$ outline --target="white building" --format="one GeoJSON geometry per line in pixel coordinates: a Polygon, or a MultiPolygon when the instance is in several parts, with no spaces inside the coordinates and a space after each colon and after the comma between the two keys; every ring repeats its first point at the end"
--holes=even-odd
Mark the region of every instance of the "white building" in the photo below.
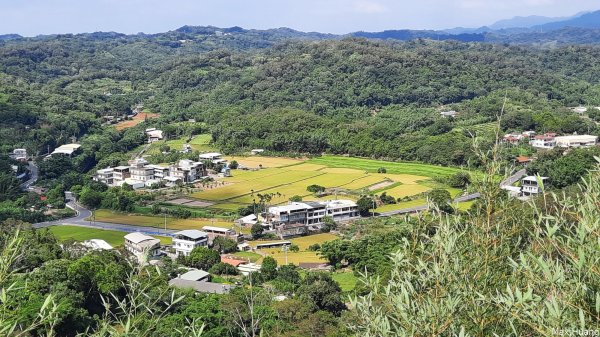
{"type": "Polygon", "coordinates": [[[163,131],[155,128],[150,128],[145,130],[146,134],[148,138],[148,143],[151,143],[162,140],[163,138],[163,131]]]}
{"type": "Polygon", "coordinates": [[[93,180],[100,182],[101,182],[107,185],[112,186],[114,182],[113,177],[114,173],[114,169],[112,168],[107,168],[105,169],[101,169],[96,171],[96,173],[93,178],[93,180]]]}
{"type": "Polygon", "coordinates": [[[18,148],[20,149],[14,149],[12,154],[11,155],[12,158],[16,160],[22,161],[27,160],[27,150],[22,148],[18,148]]]}
{"type": "Polygon", "coordinates": [[[214,153],[208,153],[200,154],[199,156],[199,160],[202,161],[210,161],[215,164],[224,163],[228,161],[222,158],[223,154],[212,152],[214,153]]]}
{"type": "Polygon", "coordinates": [[[268,209],[269,214],[268,219],[273,223],[299,224],[310,225],[322,225],[324,216],[329,216],[335,221],[344,221],[359,217],[358,207],[356,203],[350,200],[332,200],[324,202],[319,201],[299,202],[292,202],[287,205],[271,207],[268,209]]]}
{"type": "Polygon", "coordinates": [[[66,144],[60,146],[53,151],[50,155],[61,154],[71,156],[78,151],[78,149],[82,146],[79,144],[66,144]]]}
{"type": "Polygon", "coordinates": [[[147,235],[143,234],[139,232],[133,232],[135,233],[130,233],[124,236],[125,242],[125,247],[127,251],[128,251],[137,257],[139,261],[143,261],[146,256],[151,258],[160,255],[160,240],[147,235]]]}
{"type": "Polygon", "coordinates": [[[572,111],[578,114],[583,114],[587,112],[587,107],[581,106],[577,107],[574,107],[570,108],[572,111]]]}
{"type": "MultiPolygon", "coordinates": [[[[521,190],[522,196],[529,196],[536,195],[543,192],[542,186],[538,185],[538,177],[534,176],[526,176],[521,181],[521,190]]],[[[539,177],[540,181],[544,184],[544,188],[547,188],[546,184],[549,178],[547,177],[539,177]]]]}
{"type": "Polygon", "coordinates": [[[188,256],[192,250],[196,247],[204,246],[208,246],[208,233],[197,230],[185,230],[175,233],[173,240],[173,247],[175,250],[177,256],[188,256]]]}
{"type": "Polygon", "coordinates": [[[196,162],[189,160],[184,159],[179,161],[177,165],[171,165],[169,168],[169,176],[181,179],[182,181],[187,183],[195,181],[206,175],[206,171],[202,162],[196,162]]]}
{"type": "Polygon", "coordinates": [[[253,263],[249,263],[245,264],[242,264],[237,267],[238,271],[243,275],[246,276],[253,272],[259,272],[261,269],[261,265],[260,265],[253,263]]]}
{"type": "Polygon", "coordinates": [[[82,241],[82,245],[92,250],[112,250],[113,248],[111,245],[104,240],[98,239],[91,239],[83,242],[82,241]]]}
{"type": "Polygon", "coordinates": [[[547,133],[543,135],[538,135],[534,137],[534,138],[530,140],[530,145],[536,148],[541,149],[553,149],[556,145],[556,134],[552,133],[547,133]]]}
{"type": "Polygon", "coordinates": [[[142,158],[137,158],[131,162],[130,175],[131,179],[145,183],[146,181],[154,179],[154,168],[147,165],[149,162],[142,158]]]}
{"type": "Polygon", "coordinates": [[[598,140],[598,136],[586,135],[572,135],[566,136],[555,137],[556,146],[564,148],[592,147],[597,145],[598,140]]]}
{"type": "Polygon", "coordinates": [[[253,155],[257,155],[264,152],[266,150],[262,149],[253,149],[252,151],[251,149],[251,154],[253,155]]]}
{"type": "Polygon", "coordinates": [[[445,118],[449,118],[450,117],[455,118],[458,114],[459,113],[453,110],[452,110],[450,111],[446,111],[440,112],[440,115],[445,118]]]}

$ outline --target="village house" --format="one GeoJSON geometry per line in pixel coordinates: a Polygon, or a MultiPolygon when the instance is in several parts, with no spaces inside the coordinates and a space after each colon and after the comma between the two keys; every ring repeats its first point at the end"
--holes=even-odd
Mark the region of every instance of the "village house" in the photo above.
{"type": "MultiPolygon", "coordinates": [[[[525,197],[539,194],[543,192],[542,186],[538,182],[538,177],[534,176],[526,176],[521,181],[521,194],[525,197]]],[[[544,188],[547,188],[546,184],[550,178],[546,177],[539,177],[540,181],[544,184],[544,188]]]]}
{"type": "Polygon", "coordinates": [[[316,230],[323,224],[323,220],[326,216],[331,217],[335,222],[351,220],[360,217],[356,203],[350,200],[331,200],[326,202],[318,201],[296,202],[291,202],[287,205],[269,207],[265,225],[271,230],[274,230],[281,234],[287,234],[293,232],[301,232],[304,230],[294,227],[281,227],[280,224],[299,224],[311,227],[316,230]]]}
{"type": "Polygon", "coordinates": [[[148,128],[150,129],[146,129],[145,132],[148,138],[148,143],[153,143],[159,141],[163,139],[163,131],[155,128],[148,128]]]}
{"type": "Polygon", "coordinates": [[[226,160],[222,158],[223,155],[219,153],[213,153],[215,152],[211,153],[207,153],[201,154],[199,156],[199,160],[202,161],[209,161],[215,164],[223,163],[227,162],[226,160]]]}
{"type": "Polygon", "coordinates": [[[518,156],[515,158],[515,162],[519,165],[527,166],[533,159],[529,157],[523,156],[518,156]]]}
{"type": "Polygon", "coordinates": [[[27,150],[22,148],[18,148],[20,149],[14,149],[11,155],[9,156],[13,159],[20,161],[26,161],[27,159],[27,150]]]}
{"type": "Polygon", "coordinates": [[[179,161],[177,165],[171,165],[169,168],[169,177],[177,178],[186,183],[193,182],[207,175],[205,167],[202,162],[196,162],[189,160],[184,159],[179,161]]]}
{"type": "Polygon", "coordinates": [[[125,242],[125,249],[137,257],[139,261],[143,261],[147,257],[151,258],[160,255],[160,240],[147,235],[143,234],[139,232],[134,232],[128,234],[124,236],[125,242]]]}
{"type": "Polygon", "coordinates": [[[188,256],[194,248],[204,246],[208,246],[208,233],[197,230],[184,230],[176,233],[173,239],[173,245],[172,245],[176,252],[176,256],[188,256]]]}
{"type": "Polygon", "coordinates": [[[220,237],[228,238],[237,242],[239,241],[240,236],[235,230],[231,229],[224,228],[212,226],[205,226],[201,229],[208,234],[208,242],[211,246],[215,238],[220,237]]]}
{"type": "Polygon", "coordinates": [[[556,145],[556,133],[546,133],[542,135],[537,135],[532,139],[530,141],[530,145],[536,148],[541,149],[553,149],[556,145]]]}

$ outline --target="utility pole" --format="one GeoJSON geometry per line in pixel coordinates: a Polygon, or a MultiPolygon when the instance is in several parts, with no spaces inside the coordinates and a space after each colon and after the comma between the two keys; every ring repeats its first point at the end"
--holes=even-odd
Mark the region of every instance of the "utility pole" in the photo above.
{"type": "Polygon", "coordinates": [[[373,202],[372,217],[376,216],[375,215],[375,200],[374,197],[372,200],[373,202]]]}
{"type": "Polygon", "coordinates": [[[284,245],[282,249],[284,251],[285,255],[285,264],[288,265],[288,254],[289,246],[285,245],[284,245]]]}
{"type": "Polygon", "coordinates": [[[167,223],[166,214],[166,210],[164,213],[164,224],[165,234],[167,231],[167,223]]]}

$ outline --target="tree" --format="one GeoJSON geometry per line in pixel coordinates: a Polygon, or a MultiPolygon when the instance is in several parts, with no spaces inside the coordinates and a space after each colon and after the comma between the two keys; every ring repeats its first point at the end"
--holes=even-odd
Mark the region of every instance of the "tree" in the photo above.
{"type": "Polygon", "coordinates": [[[255,224],[251,226],[251,234],[254,240],[258,239],[263,236],[264,229],[262,225],[258,223],[255,224]]]}
{"type": "Polygon", "coordinates": [[[263,260],[260,271],[261,271],[262,276],[265,281],[273,280],[277,275],[277,262],[273,257],[269,256],[268,256],[263,259],[263,260]]]}
{"type": "Polygon", "coordinates": [[[212,274],[221,275],[238,275],[239,273],[237,269],[233,266],[229,264],[221,262],[219,262],[211,267],[208,271],[212,274]]]}
{"type": "Polygon", "coordinates": [[[471,178],[469,174],[469,173],[460,171],[456,173],[449,177],[448,182],[448,183],[451,187],[458,188],[464,188],[471,183],[471,178]]]}
{"type": "Polygon", "coordinates": [[[430,191],[427,194],[428,199],[439,209],[444,212],[449,213],[453,212],[452,204],[451,206],[452,198],[450,192],[444,189],[437,188],[430,191]]]}
{"type": "Polygon", "coordinates": [[[289,248],[290,251],[293,252],[299,252],[300,250],[298,245],[292,244],[289,248]]]}
{"type": "Polygon", "coordinates": [[[296,195],[295,195],[291,197],[290,196],[289,201],[294,202],[301,202],[303,200],[302,196],[296,195]]]}
{"type": "Polygon", "coordinates": [[[378,167],[377,173],[387,173],[387,171],[385,167],[380,167],[379,169],[378,167]]]}
{"type": "Polygon", "coordinates": [[[201,247],[195,247],[190,253],[185,260],[187,265],[193,267],[204,270],[209,270],[211,267],[220,262],[220,254],[217,252],[208,248],[200,246],[201,247]]]}
{"type": "Polygon", "coordinates": [[[213,249],[221,253],[221,254],[228,253],[232,253],[237,251],[237,242],[231,239],[225,237],[219,236],[213,240],[213,249]]]}
{"type": "Polygon", "coordinates": [[[95,191],[86,186],[82,190],[78,200],[81,203],[85,206],[91,209],[95,209],[99,208],[102,202],[103,194],[100,192],[95,191]]]}
{"type": "Polygon", "coordinates": [[[236,160],[232,160],[229,164],[228,167],[231,169],[237,169],[239,166],[238,162],[236,160]]]}
{"type": "Polygon", "coordinates": [[[0,202],[7,200],[13,200],[17,198],[21,194],[20,187],[20,182],[13,174],[9,173],[0,172],[0,202]]]}
{"type": "Polygon", "coordinates": [[[362,216],[367,216],[371,215],[370,210],[376,208],[377,206],[372,198],[368,196],[362,196],[357,202],[357,206],[359,214],[362,216]]]}
{"type": "Polygon", "coordinates": [[[325,272],[310,272],[305,277],[297,291],[299,298],[310,301],[314,304],[317,309],[324,310],[329,312],[338,317],[346,307],[341,298],[341,289],[337,283],[332,279],[330,274],[325,272]]]}
{"type": "Polygon", "coordinates": [[[313,184],[314,185],[310,185],[307,187],[307,191],[313,193],[321,193],[325,191],[325,187],[319,185],[313,184]]]}

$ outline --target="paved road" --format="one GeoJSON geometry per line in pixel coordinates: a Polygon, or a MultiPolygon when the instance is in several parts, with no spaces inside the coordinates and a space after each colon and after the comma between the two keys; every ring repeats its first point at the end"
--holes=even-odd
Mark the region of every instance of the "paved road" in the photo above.
{"type": "Polygon", "coordinates": [[[78,213],[75,217],[32,224],[33,228],[42,228],[57,225],[69,225],[93,228],[126,232],[141,232],[148,235],[159,235],[172,236],[177,230],[166,230],[153,227],[138,226],[125,224],[102,222],[85,220],[93,215],[91,211],[76,203],[71,193],[66,191],[65,196],[67,201],[67,206],[78,213]]]}
{"type": "Polygon", "coordinates": [[[521,169],[514,174],[509,177],[503,181],[502,181],[500,185],[501,187],[506,186],[510,186],[514,185],[517,181],[521,180],[525,175],[526,177],[526,169],[521,169]]]}
{"type": "Polygon", "coordinates": [[[38,177],[38,168],[33,160],[32,160],[28,162],[28,169],[30,172],[30,178],[26,181],[20,185],[20,186],[22,190],[26,190],[30,187],[37,181],[38,177]]]}

